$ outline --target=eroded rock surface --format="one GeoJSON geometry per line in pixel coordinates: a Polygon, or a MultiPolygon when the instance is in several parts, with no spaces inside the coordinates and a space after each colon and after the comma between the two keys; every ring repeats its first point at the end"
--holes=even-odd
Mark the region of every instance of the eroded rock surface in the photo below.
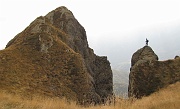
{"type": "Polygon", "coordinates": [[[104,100],[112,95],[113,91],[112,74],[110,64],[106,57],[102,57],[95,55],[93,49],[89,48],[88,44],[85,30],[75,18],[71,11],[64,7],[59,7],[51,12],[44,16],[39,17],[34,21],[23,31],[16,36],[7,44],[6,49],[0,51],[0,88],[4,90],[8,90],[14,93],[20,93],[25,95],[40,94],[51,96],[60,97],[65,97],[69,99],[77,100],[78,102],[83,104],[90,103],[100,103],[105,102],[104,100]]]}
{"type": "Polygon", "coordinates": [[[162,88],[170,84],[180,81],[180,58],[178,57],[175,59],[168,60],[164,61],[158,61],[158,57],[157,56],[154,52],[151,47],[147,46],[144,46],[144,47],[135,52],[132,57],[131,64],[132,62],[131,70],[129,75],[129,79],[128,96],[131,97],[140,98],[144,96],[147,96],[154,92],[155,92],[161,88],[162,88]]]}

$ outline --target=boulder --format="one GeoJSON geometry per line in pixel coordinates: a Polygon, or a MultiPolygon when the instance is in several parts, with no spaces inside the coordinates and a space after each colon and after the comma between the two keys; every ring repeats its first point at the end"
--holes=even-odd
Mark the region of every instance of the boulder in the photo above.
{"type": "Polygon", "coordinates": [[[158,61],[158,57],[157,56],[151,48],[152,47],[146,46],[144,46],[144,47],[135,52],[132,57],[131,64],[132,62],[131,70],[129,76],[129,80],[128,95],[129,97],[142,98],[143,96],[147,96],[157,91],[161,88],[165,87],[178,81],[180,81],[180,58],[172,59],[164,61],[158,61]]]}

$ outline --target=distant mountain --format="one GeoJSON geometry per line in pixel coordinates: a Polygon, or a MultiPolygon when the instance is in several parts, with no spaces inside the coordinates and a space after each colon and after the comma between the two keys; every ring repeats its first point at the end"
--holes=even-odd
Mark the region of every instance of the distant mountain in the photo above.
{"type": "Polygon", "coordinates": [[[127,97],[128,89],[129,78],[128,77],[129,73],[127,72],[115,70],[113,68],[112,72],[113,70],[113,87],[115,95],[123,97],[127,97]]]}
{"type": "Polygon", "coordinates": [[[88,44],[85,30],[76,19],[73,15],[72,12],[65,7],[60,7],[48,13],[46,16],[41,16],[36,19],[23,31],[17,35],[7,44],[6,49],[0,51],[0,89],[9,91],[13,93],[17,93],[26,96],[33,96],[37,94],[56,97],[65,97],[68,99],[75,100],[82,104],[91,103],[101,103],[106,102],[107,98],[112,96],[113,90],[112,72],[109,62],[105,56],[102,57],[95,55],[93,49],[89,48],[88,44]]]}

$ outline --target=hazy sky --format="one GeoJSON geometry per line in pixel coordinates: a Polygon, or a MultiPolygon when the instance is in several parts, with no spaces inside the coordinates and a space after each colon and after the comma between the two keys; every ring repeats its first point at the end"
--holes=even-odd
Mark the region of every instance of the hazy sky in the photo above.
{"type": "Polygon", "coordinates": [[[99,52],[99,46],[104,44],[108,47],[112,46],[105,43],[110,41],[113,48],[113,44],[120,42],[125,43],[129,43],[129,44],[133,43],[142,44],[138,47],[143,47],[145,38],[147,37],[151,39],[151,37],[156,31],[156,33],[165,27],[170,28],[168,27],[176,28],[180,22],[180,0],[0,0],[0,49],[3,49],[10,39],[11,39],[17,34],[24,30],[33,20],[39,16],[43,16],[56,8],[61,6],[65,6],[72,11],[74,15],[77,19],[82,25],[85,29],[87,33],[88,40],[90,47],[94,49],[97,54],[102,55],[109,55],[104,52],[99,52]],[[144,36],[142,40],[140,36],[144,36]]]}

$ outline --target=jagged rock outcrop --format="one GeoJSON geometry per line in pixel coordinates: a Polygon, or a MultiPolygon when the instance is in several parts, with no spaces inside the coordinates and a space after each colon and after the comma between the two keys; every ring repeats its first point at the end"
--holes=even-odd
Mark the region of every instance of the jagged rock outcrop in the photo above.
{"type": "Polygon", "coordinates": [[[144,47],[135,52],[132,57],[131,62],[131,66],[134,66],[135,62],[137,64],[138,63],[146,61],[151,61],[158,60],[158,57],[154,52],[151,47],[147,46],[144,46],[144,47]]]}
{"type": "Polygon", "coordinates": [[[129,75],[129,79],[128,96],[131,97],[140,98],[144,96],[147,96],[154,92],[155,92],[161,88],[173,83],[180,81],[180,58],[173,59],[164,61],[158,61],[158,57],[157,56],[151,48],[152,47],[146,46],[144,46],[144,47],[135,52],[132,57],[131,64],[132,62],[131,70],[129,75]]]}
{"type": "Polygon", "coordinates": [[[40,94],[51,96],[61,97],[65,97],[69,99],[77,100],[78,102],[83,104],[92,102],[96,103],[100,103],[108,97],[112,95],[113,88],[112,77],[112,73],[109,61],[108,62],[107,57],[102,57],[95,55],[93,50],[89,48],[88,44],[85,30],[75,18],[70,10],[65,7],[59,7],[51,12],[44,16],[39,17],[35,20],[23,31],[16,36],[7,44],[6,49],[0,51],[0,88],[3,90],[8,90],[15,93],[20,93],[25,95],[40,94]]]}

